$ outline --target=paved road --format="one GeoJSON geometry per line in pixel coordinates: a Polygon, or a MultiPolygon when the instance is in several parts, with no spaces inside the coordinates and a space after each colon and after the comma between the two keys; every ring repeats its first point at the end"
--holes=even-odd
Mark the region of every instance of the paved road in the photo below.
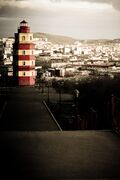
{"type": "MultiPolygon", "coordinates": [[[[1,111],[0,122],[0,130],[7,130],[11,131],[13,130],[17,131],[21,130],[44,131],[58,130],[58,128],[56,124],[52,118],[44,105],[42,101],[44,97],[43,98],[43,94],[38,92],[36,88],[23,87],[21,88],[8,88],[6,93],[7,95],[5,103],[5,105],[2,112],[1,111]]],[[[3,89],[2,92],[2,93],[6,94],[3,92],[7,89],[3,89]]]]}
{"type": "Polygon", "coordinates": [[[45,132],[38,132],[34,131],[30,132],[23,132],[0,132],[0,160],[1,166],[0,171],[0,179],[10,178],[15,179],[39,179],[62,180],[91,179],[114,179],[120,179],[120,137],[108,131],[74,131],[65,132],[67,131],[59,132],[61,131],[45,132]]]}
{"type": "Polygon", "coordinates": [[[43,179],[54,180],[68,180],[91,179],[114,179],[120,179],[120,137],[114,133],[110,131],[59,131],[55,123],[47,111],[45,107],[42,103],[42,101],[45,97],[43,95],[33,88],[11,88],[8,95],[6,99],[7,104],[6,104],[0,120],[0,166],[0,180],[9,179],[13,179],[17,180],[26,179],[34,179],[39,180],[43,179]]]}

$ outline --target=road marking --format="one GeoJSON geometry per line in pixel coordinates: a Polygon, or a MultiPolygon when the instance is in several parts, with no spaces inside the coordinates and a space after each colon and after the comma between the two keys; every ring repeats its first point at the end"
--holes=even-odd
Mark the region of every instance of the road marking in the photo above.
{"type": "Polygon", "coordinates": [[[47,109],[51,116],[55,122],[60,131],[62,131],[61,127],[60,126],[54,116],[49,108],[44,100],[43,99],[43,103],[47,109]]]}

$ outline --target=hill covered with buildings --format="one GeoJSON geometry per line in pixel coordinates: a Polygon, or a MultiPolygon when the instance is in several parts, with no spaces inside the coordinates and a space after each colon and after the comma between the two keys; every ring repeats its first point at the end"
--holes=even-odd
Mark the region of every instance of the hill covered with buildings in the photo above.
{"type": "MultiPolygon", "coordinates": [[[[59,76],[64,77],[69,76],[79,76],[80,78],[86,76],[105,76],[107,75],[112,77],[120,75],[120,39],[109,40],[105,39],[93,40],[77,40],[70,37],[55,35],[48,34],[39,32],[40,33],[34,33],[33,44],[34,42],[35,46],[34,54],[36,57],[36,68],[37,70],[38,66],[42,68],[47,76],[59,76]]],[[[0,38],[0,63],[1,67],[5,67],[5,69],[7,65],[8,70],[8,74],[12,76],[12,68],[13,52],[13,48],[14,38],[10,37],[11,38],[0,38]]],[[[0,74],[2,74],[1,71],[0,74]]]]}

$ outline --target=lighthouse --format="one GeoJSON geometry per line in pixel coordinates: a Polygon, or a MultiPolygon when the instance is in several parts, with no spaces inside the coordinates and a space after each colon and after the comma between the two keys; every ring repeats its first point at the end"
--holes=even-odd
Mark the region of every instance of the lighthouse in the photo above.
{"type": "Polygon", "coordinates": [[[17,33],[15,33],[15,42],[13,45],[13,73],[15,85],[22,86],[31,86],[35,85],[35,58],[34,53],[35,45],[33,42],[33,33],[30,32],[30,28],[25,20],[24,19],[21,23],[20,21],[20,26],[17,33]]]}

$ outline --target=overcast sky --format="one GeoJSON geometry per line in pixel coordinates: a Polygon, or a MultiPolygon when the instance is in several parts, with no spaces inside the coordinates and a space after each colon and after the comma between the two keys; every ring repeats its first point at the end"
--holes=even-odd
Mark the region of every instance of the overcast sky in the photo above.
{"type": "Polygon", "coordinates": [[[0,36],[14,36],[14,32],[17,32],[17,27],[19,26],[19,22],[23,20],[23,19],[27,20],[31,28],[31,32],[43,32],[61,35],[71,36],[71,37],[79,39],[109,39],[120,38],[120,0],[0,0],[0,36]]]}

